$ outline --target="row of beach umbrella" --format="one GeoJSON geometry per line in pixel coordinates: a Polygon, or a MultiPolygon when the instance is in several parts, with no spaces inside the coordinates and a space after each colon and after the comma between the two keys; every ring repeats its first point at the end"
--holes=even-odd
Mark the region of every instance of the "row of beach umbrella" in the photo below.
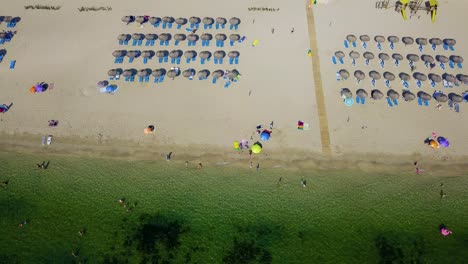
{"type": "MultiPolygon", "coordinates": [[[[442,39],[438,38],[431,38],[429,39],[420,37],[415,39],[412,37],[406,36],[401,38],[401,41],[405,46],[415,44],[419,45],[418,49],[422,52],[424,46],[430,44],[434,52],[438,46],[443,45],[444,50],[449,50],[454,51],[454,47],[457,43],[455,39],[451,38],[442,39]]],[[[393,49],[395,44],[400,42],[400,38],[397,36],[389,36],[386,38],[381,35],[376,35],[373,39],[377,44],[377,46],[381,51],[382,47],[382,43],[388,42],[390,44],[390,48],[393,49]]],[[[353,47],[357,47],[356,43],[358,39],[355,35],[350,34],[345,37],[344,44],[345,48],[349,48],[349,42],[353,47]]],[[[367,48],[367,42],[371,41],[371,37],[367,35],[361,35],[359,38],[360,42],[361,40],[363,48],[367,48]]]]}
{"type": "MultiPolygon", "coordinates": [[[[416,95],[408,90],[402,90],[402,98],[406,101],[412,101],[419,97],[423,101],[429,101],[433,99],[438,102],[441,103],[450,101],[455,103],[459,103],[468,101],[468,91],[461,95],[454,93],[450,93],[447,95],[440,91],[436,91],[431,95],[423,91],[419,91],[416,95]]],[[[373,89],[370,94],[370,98],[376,100],[380,100],[385,97],[384,93],[377,89],[373,89]]],[[[340,96],[344,99],[353,98],[353,94],[350,89],[346,88],[342,88],[340,92],[340,96]]],[[[393,100],[396,100],[400,98],[400,94],[396,91],[392,89],[389,89],[386,94],[386,96],[393,100]]],[[[355,95],[361,99],[364,99],[368,97],[368,93],[363,89],[357,89],[355,95]]]]}
{"type": "Polygon", "coordinates": [[[216,78],[226,77],[227,79],[234,80],[240,75],[239,71],[235,69],[230,71],[224,70],[219,69],[212,72],[208,69],[204,69],[197,72],[194,68],[190,68],[183,71],[177,68],[172,68],[169,70],[163,69],[165,68],[153,69],[153,70],[149,68],[137,70],[138,69],[126,69],[116,68],[108,71],[108,76],[119,79],[120,76],[127,77],[134,77],[132,76],[145,77],[150,76],[157,77],[166,76],[172,78],[182,75],[183,77],[191,79],[196,75],[200,79],[205,79],[209,77],[216,78]]]}
{"type": "MultiPolygon", "coordinates": [[[[120,34],[116,37],[120,45],[127,45],[129,40],[133,39],[133,45],[141,45],[142,41],[146,39],[146,46],[152,45],[158,38],[163,46],[165,44],[167,45],[170,40],[174,38],[176,46],[181,41],[186,41],[194,43],[200,39],[203,41],[209,41],[214,38],[217,42],[217,46],[222,42],[223,42],[229,37],[225,34],[216,34],[213,38],[213,34],[205,33],[201,35],[193,34],[177,34],[173,35],[169,33],[154,34],[152,33],[148,34],[136,33],[131,34],[120,34]]],[[[236,42],[242,39],[239,34],[230,34],[229,38],[231,46],[236,42]]]]}
{"type": "Polygon", "coordinates": [[[235,17],[230,18],[229,20],[223,17],[217,17],[216,19],[211,17],[206,17],[202,18],[195,16],[193,16],[187,19],[183,17],[176,18],[169,16],[159,17],[151,16],[123,16],[121,21],[128,24],[134,22],[141,24],[149,23],[155,27],[157,27],[162,24],[162,28],[171,28],[174,22],[179,30],[183,25],[189,24],[191,28],[198,28],[201,23],[203,23],[205,29],[211,29],[213,25],[216,25],[216,29],[220,28],[225,28],[225,26],[229,21],[230,29],[237,29],[241,21],[239,18],[235,17]]]}
{"type": "MultiPolygon", "coordinates": [[[[453,66],[457,63],[459,68],[462,68],[462,64],[464,61],[463,57],[456,55],[452,55],[448,57],[443,55],[436,55],[435,58],[433,56],[426,54],[420,56],[416,54],[407,54],[406,59],[410,62],[410,66],[414,66],[414,63],[422,60],[427,68],[436,61],[443,65],[440,66],[445,69],[445,63],[449,63],[451,69],[455,67],[453,66]]],[[[399,66],[398,65],[405,57],[398,53],[394,53],[390,56],[389,54],[385,53],[378,53],[377,57],[380,61],[380,65],[383,67],[386,61],[388,61],[391,57],[394,61],[395,65],[399,66]]],[[[343,58],[347,55],[342,51],[335,51],[333,59],[334,64],[336,64],[337,58],[340,63],[344,64],[343,58]]],[[[365,60],[366,65],[369,65],[370,61],[376,58],[376,56],[371,52],[367,51],[362,54],[362,56],[365,60]]],[[[349,52],[349,56],[352,60],[352,64],[355,65],[356,64],[355,60],[359,59],[361,56],[360,52],[354,51],[349,52]]]]}

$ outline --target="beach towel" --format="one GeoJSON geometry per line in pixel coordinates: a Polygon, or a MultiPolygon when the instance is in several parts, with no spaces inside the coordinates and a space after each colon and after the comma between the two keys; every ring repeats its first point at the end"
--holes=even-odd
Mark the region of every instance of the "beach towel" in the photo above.
{"type": "Polygon", "coordinates": [[[252,44],[253,47],[254,45],[254,47],[258,45],[259,41],[258,39],[255,39],[252,44]]]}

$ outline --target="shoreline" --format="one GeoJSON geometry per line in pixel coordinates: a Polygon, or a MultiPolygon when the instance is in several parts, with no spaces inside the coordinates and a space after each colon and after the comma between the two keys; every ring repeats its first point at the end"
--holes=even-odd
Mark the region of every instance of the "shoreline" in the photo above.
{"type": "Polygon", "coordinates": [[[0,139],[1,152],[34,155],[55,156],[53,155],[136,161],[164,161],[166,153],[173,152],[171,163],[184,163],[188,160],[191,165],[201,163],[205,166],[231,166],[237,168],[248,168],[250,160],[255,164],[260,163],[262,168],[277,168],[295,171],[358,170],[356,171],[385,173],[392,172],[399,173],[404,172],[413,173],[413,162],[417,161],[428,174],[447,175],[462,174],[468,170],[465,156],[426,155],[419,153],[411,155],[396,155],[381,153],[349,153],[325,155],[316,152],[293,149],[273,149],[265,148],[260,155],[253,154],[251,160],[247,150],[237,151],[230,148],[222,148],[218,146],[200,145],[175,145],[161,144],[148,138],[138,142],[126,140],[109,138],[101,139],[87,137],[83,138],[75,137],[55,137],[51,146],[42,146],[40,142],[41,135],[26,134],[14,135],[2,133],[0,139]]]}

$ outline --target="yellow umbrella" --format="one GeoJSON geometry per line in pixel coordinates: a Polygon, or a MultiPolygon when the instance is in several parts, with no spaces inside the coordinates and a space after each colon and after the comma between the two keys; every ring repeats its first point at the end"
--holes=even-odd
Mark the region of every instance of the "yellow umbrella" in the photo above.
{"type": "Polygon", "coordinates": [[[261,152],[262,148],[259,144],[254,144],[251,148],[252,153],[257,154],[259,154],[261,152]]]}
{"type": "Polygon", "coordinates": [[[239,150],[240,148],[239,142],[238,141],[234,141],[233,144],[233,146],[235,150],[239,150]]]}

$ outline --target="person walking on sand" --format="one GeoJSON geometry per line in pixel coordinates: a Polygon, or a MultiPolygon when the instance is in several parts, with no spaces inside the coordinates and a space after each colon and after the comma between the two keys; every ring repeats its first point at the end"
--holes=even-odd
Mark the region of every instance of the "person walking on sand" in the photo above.
{"type": "Polygon", "coordinates": [[[269,127],[270,127],[270,131],[271,129],[272,131],[273,127],[274,122],[272,120],[269,127]]]}
{"type": "Polygon", "coordinates": [[[271,30],[272,34],[274,34],[275,29],[273,27],[271,30]]]}
{"type": "Polygon", "coordinates": [[[203,167],[202,163],[199,163],[197,167],[198,169],[202,169],[203,167]]]}
{"type": "Polygon", "coordinates": [[[291,30],[291,34],[294,33],[295,29],[293,27],[291,30]]]}
{"type": "Polygon", "coordinates": [[[256,170],[258,172],[260,167],[259,163],[257,163],[256,170]]]}
{"type": "Polygon", "coordinates": [[[250,170],[253,166],[253,165],[252,161],[250,161],[249,166],[250,170]]]}
{"type": "Polygon", "coordinates": [[[301,181],[302,187],[305,188],[307,183],[306,180],[305,181],[302,177],[301,181]]]}
{"type": "Polygon", "coordinates": [[[166,161],[170,161],[171,159],[172,152],[170,152],[170,153],[166,155],[166,161]]]}

